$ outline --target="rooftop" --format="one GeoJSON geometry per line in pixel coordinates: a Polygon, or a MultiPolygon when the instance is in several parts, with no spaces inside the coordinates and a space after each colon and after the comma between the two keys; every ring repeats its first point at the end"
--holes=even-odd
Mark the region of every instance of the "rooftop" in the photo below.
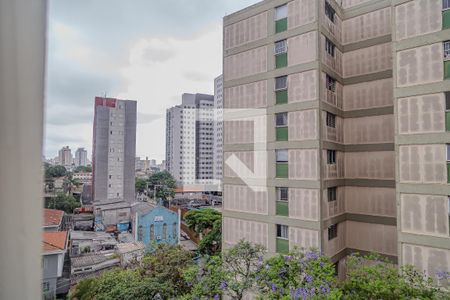
{"type": "Polygon", "coordinates": [[[52,209],[44,209],[44,219],[43,226],[46,227],[58,226],[61,224],[64,213],[64,211],[52,209]]]}
{"type": "Polygon", "coordinates": [[[87,266],[89,266],[102,263],[109,260],[116,259],[117,259],[117,257],[114,252],[115,251],[103,251],[105,252],[101,252],[93,253],[71,258],[71,262],[72,268],[82,267],[87,266]]]}
{"type": "Polygon", "coordinates": [[[118,252],[122,254],[125,253],[141,250],[144,250],[145,246],[144,246],[143,242],[137,241],[138,242],[124,243],[120,243],[117,245],[118,251],[118,252]]]}
{"type": "Polygon", "coordinates": [[[115,238],[110,234],[105,232],[83,231],[72,231],[71,230],[70,235],[72,241],[79,240],[100,240],[107,241],[116,242],[115,238]]]}
{"type": "Polygon", "coordinates": [[[66,249],[67,245],[67,236],[68,236],[66,231],[57,231],[53,232],[43,232],[42,247],[44,253],[47,253],[57,251],[63,251],[66,249]]]}

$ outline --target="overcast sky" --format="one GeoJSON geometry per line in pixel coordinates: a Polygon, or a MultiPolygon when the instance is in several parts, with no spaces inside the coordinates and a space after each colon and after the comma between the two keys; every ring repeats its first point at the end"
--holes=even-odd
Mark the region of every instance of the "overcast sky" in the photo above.
{"type": "Polygon", "coordinates": [[[46,133],[44,155],[51,158],[57,156],[57,150],[68,144],[74,153],[76,148],[85,147],[91,156],[92,140],[93,106],[94,97],[105,95],[115,98],[138,100],[137,156],[163,160],[165,151],[165,108],[181,103],[181,93],[213,93],[213,79],[222,73],[222,17],[259,1],[257,0],[55,0],[51,0],[49,10],[48,55],[46,106],[46,133]]]}

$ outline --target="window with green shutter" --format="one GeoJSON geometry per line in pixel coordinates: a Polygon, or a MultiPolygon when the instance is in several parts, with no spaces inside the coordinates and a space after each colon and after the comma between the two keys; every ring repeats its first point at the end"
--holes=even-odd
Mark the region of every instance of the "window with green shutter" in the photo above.
{"type": "Polygon", "coordinates": [[[282,41],[277,41],[275,44],[275,67],[278,68],[286,67],[288,64],[288,58],[287,53],[288,49],[287,40],[280,40],[282,41]]]}
{"type": "Polygon", "coordinates": [[[443,29],[446,29],[450,28],[450,0],[443,0],[443,5],[442,18],[443,29]]]}
{"type": "Polygon", "coordinates": [[[289,230],[288,226],[284,225],[281,225],[277,224],[276,227],[277,225],[276,249],[277,253],[287,254],[289,251],[289,241],[288,234],[289,230]]]}
{"type": "Polygon", "coordinates": [[[279,178],[288,178],[288,150],[280,149],[279,149],[275,151],[276,155],[276,177],[279,178]]]}
{"type": "Polygon", "coordinates": [[[281,76],[275,78],[275,90],[276,104],[283,104],[288,103],[288,76],[281,76]]]}
{"type": "Polygon", "coordinates": [[[281,5],[283,6],[276,7],[275,10],[275,33],[277,33],[282,32],[287,30],[287,25],[288,21],[287,17],[288,13],[288,9],[287,5],[281,5]]]}
{"type": "Polygon", "coordinates": [[[445,92],[446,105],[445,120],[446,127],[446,131],[450,131],[450,92],[445,92]]]}
{"type": "Polygon", "coordinates": [[[443,44],[444,58],[443,56],[444,62],[444,79],[450,79],[450,41],[444,41],[443,44]]]}
{"type": "Polygon", "coordinates": [[[446,154],[447,160],[447,182],[450,183],[450,144],[448,144],[446,145],[447,149],[447,156],[446,154]]]}
{"type": "Polygon", "coordinates": [[[283,216],[289,216],[289,212],[288,193],[288,188],[286,187],[277,187],[276,190],[276,215],[283,216]]]}
{"type": "Polygon", "coordinates": [[[287,141],[288,139],[288,115],[287,111],[282,113],[277,113],[275,116],[276,120],[276,141],[287,141]]]}

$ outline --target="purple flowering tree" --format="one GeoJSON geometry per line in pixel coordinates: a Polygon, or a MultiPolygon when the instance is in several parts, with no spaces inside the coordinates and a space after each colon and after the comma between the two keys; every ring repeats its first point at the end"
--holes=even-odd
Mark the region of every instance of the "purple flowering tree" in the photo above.
{"type": "Polygon", "coordinates": [[[257,280],[261,299],[280,299],[284,300],[291,299],[342,299],[342,292],[337,286],[334,267],[329,258],[315,251],[303,251],[295,250],[287,255],[278,255],[268,259],[260,265],[257,280]]]}

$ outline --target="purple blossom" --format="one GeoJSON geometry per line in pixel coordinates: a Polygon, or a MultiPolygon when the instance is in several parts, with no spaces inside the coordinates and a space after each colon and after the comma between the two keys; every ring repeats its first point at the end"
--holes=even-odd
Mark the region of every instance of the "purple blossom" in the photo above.
{"type": "Polygon", "coordinates": [[[286,255],[288,256],[284,256],[285,263],[286,262],[287,262],[292,260],[292,256],[286,255]]]}
{"type": "Polygon", "coordinates": [[[274,294],[277,290],[277,286],[273,283],[272,284],[272,291],[274,294]]]}
{"type": "Polygon", "coordinates": [[[306,252],[305,256],[306,258],[311,260],[311,259],[315,260],[319,258],[319,255],[317,253],[313,252],[306,252]]]}
{"type": "Polygon", "coordinates": [[[330,288],[327,286],[321,285],[320,288],[322,292],[322,293],[327,294],[330,292],[330,288]]]}
{"type": "Polygon", "coordinates": [[[439,280],[443,280],[450,279],[450,272],[442,271],[438,271],[437,273],[436,271],[436,275],[438,279],[439,280]]]}
{"type": "Polygon", "coordinates": [[[220,289],[223,290],[227,287],[227,286],[226,282],[222,282],[220,285],[220,289]]]}
{"type": "Polygon", "coordinates": [[[306,274],[305,278],[306,282],[311,283],[313,280],[314,279],[312,275],[308,274],[306,274]]]}
{"type": "Polygon", "coordinates": [[[326,264],[322,261],[320,263],[321,268],[322,267],[326,264]]]}
{"type": "Polygon", "coordinates": [[[214,300],[219,300],[220,298],[220,297],[217,293],[214,297],[214,300]]]}
{"type": "Polygon", "coordinates": [[[187,286],[190,287],[192,286],[192,282],[187,282],[187,286]]]}

